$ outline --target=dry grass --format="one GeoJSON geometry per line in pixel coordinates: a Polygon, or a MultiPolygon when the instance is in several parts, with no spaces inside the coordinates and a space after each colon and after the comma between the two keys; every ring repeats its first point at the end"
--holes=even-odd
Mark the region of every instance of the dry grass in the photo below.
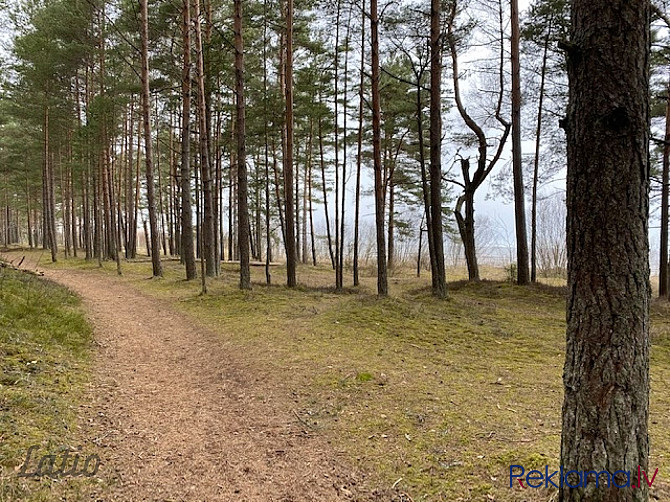
{"type": "MultiPolygon", "coordinates": [[[[362,285],[339,294],[333,292],[334,273],[327,268],[299,267],[299,287],[291,290],[279,285],[265,286],[262,267],[252,269],[253,292],[240,292],[236,287],[238,278],[235,266],[223,264],[221,277],[209,281],[209,295],[199,296],[199,282],[185,282],[178,262],[168,262],[163,279],[149,280],[150,263],[124,263],[124,278],[146,292],[169,301],[204,325],[220,332],[222,342],[244,354],[248,369],[263,374],[273,385],[267,392],[282,393],[294,400],[296,413],[307,426],[323,435],[362,468],[377,473],[380,482],[410,495],[413,500],[476,501],[548,500],[552,494],[542,490],[509,489],[509,464],[558,466],[565,320],[562,282],[523,288],[504,282],[504,270],[484,269],[482,275],[499,281],[475,283],[451,282],[449,299],[441,302],[430,297],[428,276],[417,279],[411,271],[396,270],[390,279],[390,298],[376,298],[373,270],[363,270],[362,285]]],[[[662,499],[667,499],[670,474],[670,391],[666,384],[670,375],[670,307],[654,303],[652,328],[651,467],[660,469],[653,491],[662,499]]],[[[97,270],[97,266],[78,260],[61,261],[54,266],[97,270]]],[[[284,283],[284,268],[273,268],[274,284],[284,283]]],[[[449,270],[450,279],[464,279],[464,270],[449,270]]],[[[108,262],[100,272],[115,274],[114,264],[108,262]]]]}

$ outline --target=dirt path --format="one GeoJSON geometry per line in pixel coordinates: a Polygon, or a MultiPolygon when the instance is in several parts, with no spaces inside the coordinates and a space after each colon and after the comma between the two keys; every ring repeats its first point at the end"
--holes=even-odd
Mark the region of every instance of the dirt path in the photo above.
{"type": "Polygon", "coordinates": [[[92,382],[86,406],[82,411],[84,434],[96,443],[102,459],[99,475],[111,482],[111,490],[97,495],[102,500],[139,501],[308,501],[369,500],[374,498],[370,492],[359,493],[360,478],[334,457],[323,440],[306,433],[287,405],[287,398],[273,395],[273,389],[235,361],[216,335],[195,325],[192,320],[175,312],[166,304],[142,294],[122,280],[89,272],[47,270],[45,276],[77,292],[83,300],[95,329],[96,347],[92,382]]]}

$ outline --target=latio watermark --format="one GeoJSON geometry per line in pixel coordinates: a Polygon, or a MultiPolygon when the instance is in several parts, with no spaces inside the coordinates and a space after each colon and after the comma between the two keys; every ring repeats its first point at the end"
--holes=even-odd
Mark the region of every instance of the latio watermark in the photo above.
{"type": "Polygon", "coordinates": [[[46,477],[56,478],[75,477],[82,476],[87,477],[91,477],[97,474],[101,462],[99,456],[94,454],[81,459],[81,446],[73,451],[69,448],[63,448],[61,453],[57,454],[48,453],[40,457],[37,453],[38,445],[33,445],[28,449],[25,460],[17,475],[19,477],[35,478],[46,477]]]}
{"type": "Polygon", "coordinates": [[[551,472],[548,465],[542,470],[532,470],[527,473],[524,467],[520,465],[511,465],[509,471],[509,485],[511,489],[515,485],[514,479],[522,489],[533,488],[544,488],[565,486],[571,488],[585,487],[589,484],[593,484],[597,487],[608,487],[641,489],[644,482],[648,487],[652,487],[659,469],[656,469],[650,479],[646,471],[639,466],[636,471],[618,470],[612,473],[606,470],[598,471],[594,470],[586,471],[571,470],[567,471],[561,466],[559,470],[551,472]]]}

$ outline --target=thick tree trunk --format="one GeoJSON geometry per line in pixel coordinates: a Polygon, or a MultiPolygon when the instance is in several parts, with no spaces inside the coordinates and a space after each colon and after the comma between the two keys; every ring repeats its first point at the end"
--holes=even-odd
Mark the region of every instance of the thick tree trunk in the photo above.
{"type": "MultiPolygon", "coordinates": [[[[630,471],[630,483],[636,484],[638,468],[647,471],[649,450],[648,424],[649,402],[649,316],[650,295],[648,246],[649,178],[649,107],[650,5],[647,0],[573,0],[571,39],[567,45],[570,92],[568,115],[563,123],[567,134],[567,212],[568,282],[566,358],[564,370],[564,392],[561,464],[565,471],[610,471],[619,486],[626,485],[626,477],[620,471],[630,471]]],[[[588,485],[570,489],[564,482],[559,492],[560,502],[639,502],[648,500],[648,487],[643,478],[640,487],[595,486],[595,477],[590,474],[588,485]]]]}
{"type": "Polygon", "coordinates": [[[158,229],[154,191],[153,157],[152,150],[151,127],[150,119],[151,115],[150,110],[151,104],[150,99],[148,53],[148,0],[140,0],[141,20],[141,78],[143,98],[142,102],[144,133],[146,178],[147,184],[147,201],[151,234],[151,252],[153,276],[158,277],[163,275],[161,262],[158,229]]]}
{"type": "Polygon", "coordinates": [[[463,245],[468,273],[468,277],[470,281],[480,281],[478,263],[476,253],[474,206],[474,191],[466,189],[464,193],[458,200],[454,213],[463,245]]]}
{"type": "Polygon", "coordinates": [[[286,243],[287,286],[296,287],[296,265],[295,214],[293,191],[293,142],[294,138],[293,109],[293,12],[293,0],[287,0],[286,11],[286,42],[285,75],[284,85],[286,113],[286,142],[284,156],[284,192],[286,209],[285,213],[286,225],[286,243]]]}
{"type": "Polygon", "coordinates": [[[434,257],[431,261],[433,265],[436,276],[433,282],[433,295],[439,298],[447,296],[443,246],[442,193],[441,147],[442,135],[441,100],[442,59],[441,12],[441,0],[431,0],[431,29],[430,50],[431,72],[430,115],[430,208],[432,250],[434,257]]]}
{"type": "Polygon", "coordinates": [[[242,0],[234,0],[234,21],[235,55],[236,105],[236,123],[238,186],[238,237],[240,260],[240,289],[251,289],[249,257],[249,214],[247,198],[248,194],[245,140],[245,108],[244,85],[244,65],[242,23],[242,0]]]}

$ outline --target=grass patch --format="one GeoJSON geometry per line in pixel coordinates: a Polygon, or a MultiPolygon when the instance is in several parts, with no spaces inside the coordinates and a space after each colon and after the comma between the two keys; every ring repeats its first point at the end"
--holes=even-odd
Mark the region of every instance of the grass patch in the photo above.
{"type": "MultiPolygon", "coordinates": [[[[164,299],[205,326],[221,334],[221,340],[256,373],[295,404],[297,414],[304,417],[339,450],[364,469],[376,473],[382,485],[410,494],[413,500],[448,501],[548,501],[554,494],[548,491],[509,489],[509,464],[558,467],[561,429],[562,380],[565,340],[565,289],[559,281],[520,288],[504,280],[504,270],[482,271],[494,280],[473,284],[463,281],[463,270],[450,269],[449,299],[440,301],[430,297],[429,277],[417,279],[411,271],[398,269],[390,279],[390,298],[376,298],[374,274],[363,271],[360,286],[340,295],[333,292],[334,273],[327,267],[298,267],[299,288],[284,288],[285,268],[272,268],[274,286],[265,286],[263,268],[252,267],[253,291],[238,291],[238,267],[224,263],[221,277],[209,281],[209,295],[199,297],[199,281],[185,282],[180,264],[166,261],[164,279],[150,281],[150,263],[123,263],[125,281],[150,294],[164,299]]],[[[670,400],[670,306],[656,301],[652,309],[652,384],[650,430],[652,445],[650,465],[660,470],[653,491],[662,501],[667,498],[670,475],[670,400]]],[[[97,269],[97,264],[62,259],[56,266],[97,269]]],[[[100,273],[115,274],[115,265],[107,262],[100,273]]]]}
{"type": "Polygon", "coordinates": [[[66,289],[34,276],[0,267],[0,497],[0,501],[52,501],[57,494],[68,493],[68,500],[74,500],[79,489],[89,481],[79,478],[56,481],[44,477],[39,480],[17,477],[17,470],[24,461],[30,446],[37,444],[39,456],[57,452],[64,446],[77,446],[76,421],[76,408],[89,374],[89,354],[92,332],[79,307],[79,300],[66,289]]]}

